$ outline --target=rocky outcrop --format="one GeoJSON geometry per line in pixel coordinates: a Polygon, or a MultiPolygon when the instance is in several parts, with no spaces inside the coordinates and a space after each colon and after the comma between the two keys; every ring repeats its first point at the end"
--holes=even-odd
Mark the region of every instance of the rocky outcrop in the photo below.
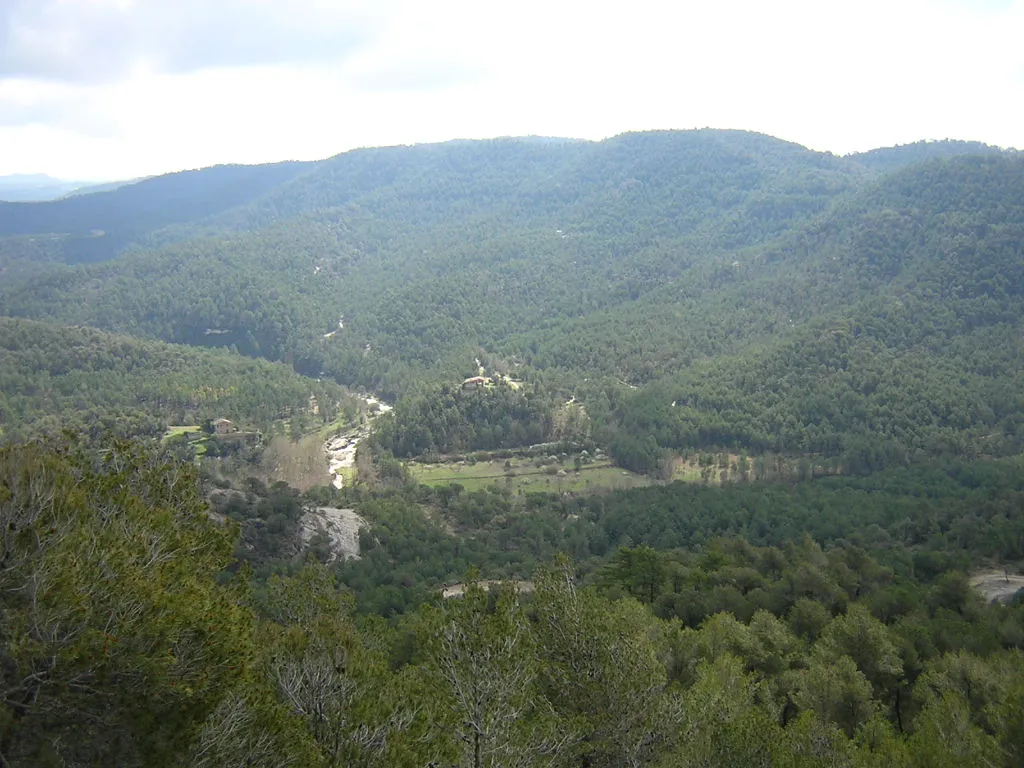
{"type": "Polygon", "coordinates": [[[365,525],[365,521],[354,510],[329,507],[319,507],[304,514],[300,521],[299,531],[303,547],[308,547],[316,535],[325,535],[329,543],[330,554],[329,563],[339,559],[359,559],[359,529],[365,525]]]}

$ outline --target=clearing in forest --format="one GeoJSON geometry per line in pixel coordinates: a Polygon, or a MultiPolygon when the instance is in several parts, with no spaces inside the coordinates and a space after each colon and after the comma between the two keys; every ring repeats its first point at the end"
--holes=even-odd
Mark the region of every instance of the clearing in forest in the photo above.
{"type": "Polygon", "coordinates": [[[1024,590],[1024,576],[1012,574],[1002,570],[992,570],[974,574],[970,579],[971,585],[984,597],[987,602],[996,602],[1007,603],[1012,601],[1014,597],[1019,591],[1024,590]]]}
{"type": "Polygon", "coordinates": [[[162,439],[165,441],[180,434],[198,433],[202,433],[202,427],[199,425],[169,425],[162,439]]]}
{"type": "Polygon", "coordinates": [[[471,492],[496,485],[518,492],[528,493],[533,492],[583,492],[625,489],[650,485],[650,478],[613,466],[608,461],[583,464],[577,471],[572,462],[552,462],[538,467],[536,460],[524,458],[513,458],[506,460],[479,461],[474,463],[458,462],[428,464],[410,461],[407,466],[416,482],[432,486],[443,486],[456,483],[471,492]]]}

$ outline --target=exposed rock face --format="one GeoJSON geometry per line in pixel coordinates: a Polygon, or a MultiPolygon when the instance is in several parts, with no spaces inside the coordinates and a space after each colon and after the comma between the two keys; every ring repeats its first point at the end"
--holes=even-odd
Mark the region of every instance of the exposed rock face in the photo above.
{"type": "MultiPolygon", "coordinates": [[[[478,582],[480,586],[489,591],[493,587],[507,586],[514,587],[519,593],[529,593],[534,591],[534,583],[531,581],[512,581],[490,580],[483,580],[478,582]]],[[[465,593],[465,584],[461,583],[442,585],[441,594],[444,599],[462,597],[465,593]]]]}
{"type": "Polygon", "coordinates": [[[330,562],[340,559],[359,559],[359,530],[366,523],[354,510],[329,507],[319,507],[303,515],[300,521],[299,533],[304,547],[308,547],[313,537],[320,533],[326,535],[330,543],[330,562]]]}

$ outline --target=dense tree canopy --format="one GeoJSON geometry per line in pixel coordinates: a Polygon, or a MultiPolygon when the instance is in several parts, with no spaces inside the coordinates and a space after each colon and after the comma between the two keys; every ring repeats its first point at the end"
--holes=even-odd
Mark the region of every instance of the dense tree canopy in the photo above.
{"type": "MultiPolygon", "coordinates": [[[[0,289],[0,312],[197,345],[226,347],[290,364],[299,372],[398,397],[456,381],[478,357],[490,368],[545,382],[547,390],[585,403],[604,442],[620,444],[617,454],[635,468],[652,468],[667,450],[722,448],[813,454],[869,469],[916,455],[1012,453],[1020,449],[1021,264],[1022,158],[985,147],[935,142],[845,158],[812,152],[765,136],[725,131],[631,133],[599,143],[519,140],[468,142],[345,153],[299,172],[290,166],[264,169],[259,198],[216,197],[201,225],[184,212],[173,227],[150,231],[112,260],[70,267],[50,233],[60,233],[68,202],[37,204],[25,234],[0,239],[0,267],[13,278],[0,289]]],[[[147,182],[88,197],[98,216],[121,199],[163,192],[171,209],[183,178],[147,182]]],[[[230,192],[242,169],[210,169],[230,192]]]]}
{"type": "Polygon", "coordinates": [[[1024,556],[1024,260],[1024,160],[1017,154],[966,143],[931,142],[839,158],[752,133],[703,130],[622,135],[602,142],[520,139],[360,150],[313,164],[215,168],[154,179],[72,200],[0,207],[0,670],[0,764],[16,766],[565,766],[1018,766],[1024,758],[1024,601],[1009,594],[1024,556]],[[362,440],[342,485],[298,490],[257,475],[258,456],[211,437],[199,462],[186,437],[144,446],[111,441],[110,433],[159,437],[168,424],[201,424],[223,415],[247,429],[289,428],[326,465],[322,429],[351,403],[340,385],[367,388],[395,404],[370,425],[348,421],[343,441],[362,440]],[[416,485],[406,460],[549,459],[551,473],[600,450],[608,472],[650,472],[633,491],[533,493],[514,487],[511,461],[490,486],[416,485]],[[344,557],[307,519],[324,510],[358,514],[358,557],[344,557]],[[982,569],[1008,600],[988,604],[973,575],[982,569]],[[483,369],[490,383],[474,389],[459,384],[483,369]],[[85,436],[32,440],[68,428],[85,436]]]}
{"type": "Polygon", "coordinates": [[[334,382],[321,382],[299,376],[286,366],[226,353],[144,340],[87,329],[0,317],[0,428],[7,437],[75,430],[95,436],[110,433],[126,436],[163,434],[168,424],[199,424],[219,417],[235,420],[241,429],[263,430],[275,420],[309,412],[314,402],[317,422],[330,421],[350,397],[334,382]]]}
{"type": "MultiPolygon", "coordinates": [[[[1024,722],[1024,604],[987,605],[948,564],[908,569],[926,551],[913,544],[887,566],[874,557],[893,546],[820,545],[809,536],[758,547],[735,535],[708,539],[699,548],[662,551],[646,546],[617,546],[591,565],[586,579],[565,555],[545,559],[523,588],[490,586],[471,568],[459,598],[426,597],[390,623],[359,611],[346,582],[360,594],[351,570],[307,563],[288,576],[271,576],[251,592],[241,580],[224,578],[236,529],[212,521],[197,491],[195,471],[122,443],[98,452],[53,443],[23,445],[0,451],[0,515],[4,537],[3,634],[4,713],[0,723],[0,755],[8,765],[92,765],[461,766],[852,765],[1017,765],[1024,722]]],[[[893,476],[887,493],[957,507],[958,495],[1005,493],[1014,482],[995,467],[933,475],[916,488],[893,476]]],[[[384,507],[363,509],[378,521],[366,534],[389,548],[384,507]]],[[[414,555],[392,549],[392,564],[412,564],[414,555]]],[[[439,553],[429,537],[419,536],[426,552],[439,553]]],[[[418,524],[390,517],[393,530],[418,524]]]]}

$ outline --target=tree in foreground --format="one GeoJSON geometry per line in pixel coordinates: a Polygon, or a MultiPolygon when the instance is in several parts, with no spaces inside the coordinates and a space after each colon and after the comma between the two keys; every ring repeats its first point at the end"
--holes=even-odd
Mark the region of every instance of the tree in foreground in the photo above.
{"type": "Polygon", "coordinates": [[[62,445],[32,444],[0,450],[0,668],[4,689],[0,727],[0,756],[6,764],[63,765],[146,765],[171,763],[196,726],[217,707],[224,692],[243,676],[251,653],[251,617],[230,589],[218,586],[216,578],[230,561],[233,535],[210,521],[191,469],[116,444],[97,454],[62,445]]]}

